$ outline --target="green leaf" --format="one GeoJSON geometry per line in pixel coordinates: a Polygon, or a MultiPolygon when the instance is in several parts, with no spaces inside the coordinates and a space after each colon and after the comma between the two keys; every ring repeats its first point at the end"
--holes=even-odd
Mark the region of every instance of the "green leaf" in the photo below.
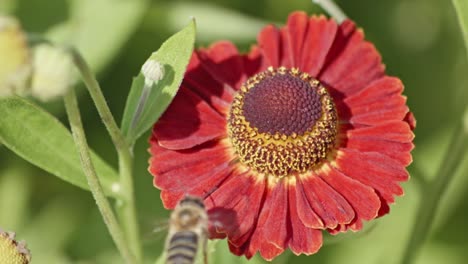
{"type": "MultiPolygon", "coordinates": [[[[26,160],[65,181],[84,189],[89,190],[85,175],[82,170],[78,154],[71,134],[65,126],[48,113],[19,97],[0,99],[0,140],[7,147],[26,160]]],[[[96,154],[92,153],[92,159],[101,182],[106,194],[115,197],[119,195],[111,191],[111,187],[113,183],[118,182],[118,175],[115,170],[106,163],[96,154]]]]}
{"type": "Polygon", "coordinates": [[[132,122],[138,107],[145,83],[145,78],[141,72],[133,81],[132,86],[127,101],[122,121],[122,131],[130,143],[134,143],[138,137],[151,128],[172,101],[178,90],[183,78],[194,47],[196,29],[195,22],[193,19],[185,28],[171,37],[162,44],[159,50],[151,55],[149,59],[158,61],[164,68],[164,74],[163,79],[156,83],[151,87],[145,103],[142,109],[137,122],[132,122]]]}

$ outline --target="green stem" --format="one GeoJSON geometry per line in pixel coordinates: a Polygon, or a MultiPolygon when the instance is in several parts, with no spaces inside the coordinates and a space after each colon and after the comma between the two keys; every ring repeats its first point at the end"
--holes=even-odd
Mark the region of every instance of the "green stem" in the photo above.
{"type": "Polygon", "coordinates": [[[135,258],[131,252],[129,247],[124,238],[123,233],[119,225],[108,201],[104,193],[101,185],[99,181],[94,167],[91,161],[89,150],[82,124],[76,97],[74,90],[72,88],[64,98],[65,106],[75,143],[80,156],[81,163],[93,196],[99,209],[105,223],[120,253],[127,263],[136,263],[135,258]]]}
{"type": "Polygon", "coordinates": [[[83,80],[95,104],[101,118],[112,139],[117,151],[119,162],[119,166],[121,190],[124,200],[119,202],[117,208],[126,233],[126,237],[131,245],[137,260],[140,264],[142,257],[138,223],[136,216],[136,212],[132,170],[133,170],[133,160],[131,148],[117,125],[113,116],[107,104],[99,84],[90,69],[83,57],[74,48],[69,51],[72,55],[74,62],[81,74],[83,80]]]}
{"type": "MultiPolygon", "coordinates": [[[[430,232],[431,227],[439,205],[446,190],[449,184],[466,153],[468,146],[468,132],[463,119],[460,119],[456,127],[447,151],[443,160],[437,172],[435,179],[427,184],[423,188],[424,192],[422,192],[419,208],[414,221],[411,235],[402,259],[402,264],[409,264],[413,263],[418,254],[420,248],[430,232]]],[[[465,116],[468,115],[468,108],[465,112],[465,116]]]]}

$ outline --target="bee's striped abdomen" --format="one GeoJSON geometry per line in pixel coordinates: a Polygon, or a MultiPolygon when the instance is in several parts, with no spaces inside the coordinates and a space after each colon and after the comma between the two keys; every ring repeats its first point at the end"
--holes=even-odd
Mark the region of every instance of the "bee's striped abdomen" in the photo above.
{"type": "Polygon", "coordinates": [[[168,247],[167,264],[193,264],[197,253],[198,243],[198,236],[195,232],[189,231],[179,231],[172,236],[169,242],[168,247]]]}

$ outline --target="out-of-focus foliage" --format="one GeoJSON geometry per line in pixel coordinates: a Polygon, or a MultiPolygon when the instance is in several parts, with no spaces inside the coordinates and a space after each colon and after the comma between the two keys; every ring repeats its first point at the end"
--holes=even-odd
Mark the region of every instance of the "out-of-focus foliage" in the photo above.
{"type": "MultiPolygon", "coordinates": [[[[460,30],[451,1],[429,0],[402,0],[386,1],[360,0],[348,1],[337,1],[344,10],[366,33],[366,37],[374,43],[381,53],[389,74],[398,76],[403,80],[409,105],[418,120],[413,164],[409,169],[413,179],[404,185],[406,195],[399,198],[391,208],[391,213],[378,221],[367,234],[347,237],[338,243],[327,243],[317,255],[297,257],[287,252],[273,263],[335,263],[339,264],[368,263],[396,263],[407,240],[417,207],[421,200],[420,183],[432,178],[445,151],[455,120],[459,119],[468,99],[468,64],[460,30]]],[[[120,121],[133,76],[138,74],[141,66],[151,52],[158,49],[162,42],[185,25],[190,15],[197,18],[197,46],[205,46],[217,39],[233,40],[243,50],[247,50],[255,40],[257,30],[267,23],[284,23],[289,12],[300,9],[312,14],[323,12],[309,1],[299,0],[240,0],[150,1],[128,0],[8,0],[0,2],[0,10],[18,16],[27,32],[45,33],[55,40],[77,44],[96,71],[111,109],[120,121]]],[[[27,240],[35,263],[119,263],[111,240],[89,193],[67,184],[28,164],[0,146],[0,227],[16,231],[19,239],[27,240]]],[[[468,181],[466,174],[468,163],[465,159],[442,202],[433,230],[416,263],[463,263],[468,257],[467,225],[468,217],[468,181]]],[[[137,205],[145,238],[149,237],[154,223],[167,220],[167,211],[162,208],[159,193],[152,185],[152,178],[147,171],[147,141],[141,140],[134,146],[137,205]]],[[[115,154],[111,143],[88,96],[80,96],[80,106],[90,145],[106,161],[116,166],[115,154]]],[[[145,251],[149,261],[154,261],[163,248],[164,236],[158,234],[146,242],[145,251]]],[[[216,253],[232,257],[226,248],[226,241],[219,241],[216,253]]],[[[61,108],[48,105],[59,118],[65,116],[61,108]]]]}

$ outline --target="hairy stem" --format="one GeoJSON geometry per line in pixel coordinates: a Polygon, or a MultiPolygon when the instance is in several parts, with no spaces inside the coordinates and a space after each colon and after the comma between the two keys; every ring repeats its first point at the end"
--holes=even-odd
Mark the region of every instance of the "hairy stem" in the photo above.
{"type": "Polygon", "coordinates": [[[76,97],[74,90],[72,88],[64,98],[65,106],[76,147],[79,153],[82,166],[92,193],[100,212],[112,238],[120,253],[127,263],[136,263],[134,255],[132,254],[129,246],[126,242],[122,231],[118,223],[99,181],[94,167],[91,160],[88,146],[82,124],[76,97]]]}
{"type": "Polygon", "coordinates": [[[95,104],[102,121],[111,137],[116,149],[118,155],[121,190],[124,200],[117,203],[117,209],[125,230],[126,237],[132,247],[132,250],[139,264],[142,257],[138,223],[136,216],[136,212],[132,170],[133,170],[133,157],[131,152],[131,148],[117,125],[113,116],[108,106],[99,84],[85,61],[81,55],[74,48],[69,51],[72,54],[74,62],[77,67],[88,90],[95,104]]]}

